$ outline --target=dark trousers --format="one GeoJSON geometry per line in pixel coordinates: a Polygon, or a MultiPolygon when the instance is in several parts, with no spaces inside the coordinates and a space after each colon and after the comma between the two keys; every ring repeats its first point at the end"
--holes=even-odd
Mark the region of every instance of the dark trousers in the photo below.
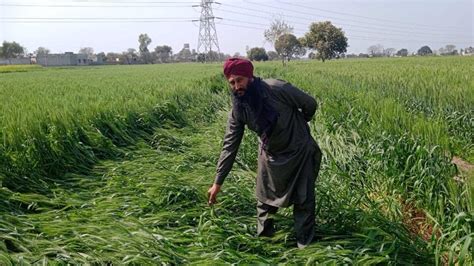
{"type": "MultiPolygon", "coordinates": [[[[293,207],[294,228],[296,235],[296,239],[299,246],[306,246],[311,242],[314,236],[315,224],[315,197],[308,197],[307,201],[302,204],[294,204],[293,207]]],[[[271,216],[277,212],[278,208],[258,201],[257,206],[257,232],[258,236],[271,236],[275,233],[274,221],[271,216]]]]}
{"type": "MultiPolygon", "coordinates": [[[[310,173],[314,173],[314,174],[302,179],[295,194],[299,194],[298,191],[305,191],[306,196],[304,202],[300,203],[294,203],[293,206],[294,230],[295,230],[298,247],[303,247],[309,244],[313,239],[315,232],[315,182],[319,172],[322,156],[321,152],[318,147],[316,148],[313,164],[309,166],[311,169],[310,173]]],[[[272,236],[275,231],[273,218],[271,216],[277,212],[278,208],[258,201],[257,204],[257,236],[272,236]]]]}

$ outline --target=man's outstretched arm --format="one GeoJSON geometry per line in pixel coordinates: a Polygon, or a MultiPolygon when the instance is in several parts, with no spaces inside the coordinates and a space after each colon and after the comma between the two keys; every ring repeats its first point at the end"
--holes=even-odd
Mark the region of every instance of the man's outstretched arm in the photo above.
{"type": "Polygon", "coordinates": [[[220,187],[231,170],[237,154],[244,132],[245,128],[245,124],[238,120],[235,116],[233,110],[231,110],[228,118],[226,132],[224,138],[222,150],[217,164],[216,174],[213,186],[212,185],[208,192],[209,196],[209,204],[214,204],[216,201],[216,194],[220,191],[220,187]]]}

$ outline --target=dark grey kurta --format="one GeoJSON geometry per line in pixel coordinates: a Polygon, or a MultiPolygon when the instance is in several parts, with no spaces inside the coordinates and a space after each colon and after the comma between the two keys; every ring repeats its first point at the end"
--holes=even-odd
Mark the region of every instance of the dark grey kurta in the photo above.
{"type": "MultiPolygon", "coordinates": [[[[316,112],[317,104],[314,98],[285,81],[273,79],[262,80],[261,85],[258,89],[262,91],[262,96],[267,98],[267,102],[272,105],[279,114],[278,120],[268,141],[267,148],[262,150],[262,143],[259,138],[259,148],[257,177],[256,196],[260,202],[277,207],[285,207],[291,204],[300,204],[306,201],[307,194],[309,197],[308,189],[313,189],[316,172],[315,166],[320,164],[315,159],[320,150],[310,133],[308,122],[316,112]],[[310,179],[314,183],[308,186],[310,179]]],[[[245,125],[252,131],[256,131],[253,115],[249,106],[244,106],[241,114],[237,114],[234,106],[229,114],[223,147],[218,163],[215,183],[222,184],[231,169],[244,133],[245,125]]]]}

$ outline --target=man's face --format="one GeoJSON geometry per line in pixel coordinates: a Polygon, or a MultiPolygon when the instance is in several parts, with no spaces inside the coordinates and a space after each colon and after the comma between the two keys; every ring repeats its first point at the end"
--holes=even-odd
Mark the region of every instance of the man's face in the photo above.
{"type": "Polygon", "coordinates": [[[240,97],[244,96],[249,85],[251,81],[252,80],[247,77],[232,74],[228,79],[232,92],[235,96],[239,96],[240,97]]]}

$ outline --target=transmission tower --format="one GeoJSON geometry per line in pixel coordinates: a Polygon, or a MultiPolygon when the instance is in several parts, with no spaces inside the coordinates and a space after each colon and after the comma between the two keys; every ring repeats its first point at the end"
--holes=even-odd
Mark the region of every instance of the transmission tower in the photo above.
{"type": "Polygon", "coordinates": [[[200,55],[200,53],[204,53],[204,61],[211,61],[215,58],[210,58],[209,56],[212,51],[220,53],[217,34],[214,19],[222,19],[213,15],[212,4],[221,4],[212,0],[202,0],[200,5],[196,5],[195,7],[201,7],[201,15],[199,20],[200,24],[199,29],[199,34],[197,51],[200,55]]]}

